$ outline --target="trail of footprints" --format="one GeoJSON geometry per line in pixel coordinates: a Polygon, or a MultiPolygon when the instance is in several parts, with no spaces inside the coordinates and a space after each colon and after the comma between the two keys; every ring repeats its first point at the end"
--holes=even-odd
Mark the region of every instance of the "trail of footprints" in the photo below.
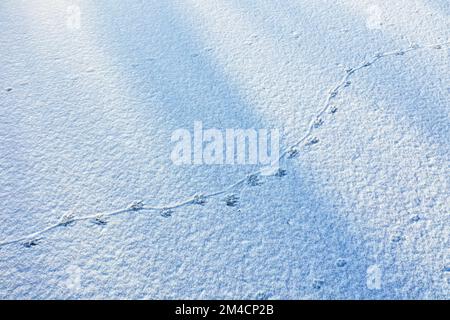
{"type": "MultiPolygon", "coordinates": [[[[248,175],[235,183],[220,191],[207,193],[196,194],[189,198],[176,203],[169,204],[161,206],[151,206],[147,205],[142,201],[135,201],[125,208],[113,211],[99,213],[83,216],[77,216],[72,212],[65,213],[59,221],[45,228],[34,233],[7,240],[0,241],[0,247],[16,243],[20,243],[25,247],[30,248],[40,244],[43,235],[56,228],[66,227],[80,221],[90,221],[96,225],[103,226],[108,223],[108,218],[112,216],[128,213],[146,211],[153,211],[158,212],[160,216],[167,218],[171,217],[177,209],[187,206],[194,205],[202,206],[206,205],[209,199],[221,197],[221,201],[228,207],[237,207],[241,198],[235,192],[238,188],[249,187],[257,187],[263,185],[265,177],[261,173],[261,171],[256,171],[248,175]]],[[[411,45],[407,48],[389,52],[378,53],[368,60],[355,67],[347,68],[342,78],[335,87],[330,90],[322,107],[312,119],[305,134],[296,142],[281,153],[279,160],[296,158],[300,155],[302,147],[312,147],[320,142],[319,138],[312,134],[318,129],[325,124],[324,118],[326,114],[333,116],[339,109],[331,103],[339,94],[342,90],[352,85],[350,78],[360,70],[368,68],[381,59],[392,56],[402,56],[409,52],[424,49],[432,49],[439,50],[449,46],[450,42],[446,42],[432,45],[411,45]]],[[[281,178],[287,174],[286,170],[280,168],[270,175],[281,178]]],[[[323,285],[323,281],[320,279],[314,282],[313,287],[319,290],[323,285]]],[[[347,263],[344,259],[340,259],[335,263],[339,267],[344,267],[347,263]]],[[[12,91],[8,87],[7,92],[12,91]]]]}

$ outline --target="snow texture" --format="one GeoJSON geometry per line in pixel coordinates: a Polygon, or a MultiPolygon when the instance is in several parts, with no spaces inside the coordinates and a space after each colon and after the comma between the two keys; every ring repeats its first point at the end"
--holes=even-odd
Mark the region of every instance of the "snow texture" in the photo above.
{"type": "Polygon", "coordinates": [[[450,299],[450,191],[449,187],[450,149],[450,4],[447,0],[231,1],[184,0],[172,1],[41,1],[3,0],[0,4],[0,226],[0,299],[92,298],[163,299],[450,299]],[[267,174],[256,165],[176,166],[170,160],[172,131],[192,127],[196,120],[211,128],[281,128],[283,133],[280,169],[267,174]]]}

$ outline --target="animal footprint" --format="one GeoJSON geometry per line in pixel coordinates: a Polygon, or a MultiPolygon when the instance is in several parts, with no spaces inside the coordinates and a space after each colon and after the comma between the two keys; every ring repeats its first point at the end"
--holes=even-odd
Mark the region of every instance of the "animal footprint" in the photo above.
{"type": "Polygon", "coordinates": [[[288,158],[291,159],[292,159],[298,156],[299,154],[299,150],[295,148],[291,148],[288,152],[287,155],[288,153],[288,158]]]}
{"type": "Polygon", "coordinates": [[[224,200],[227,206],[233,207],[237,206],[237,205],[239,201],[239,197],[234,194],[230,194],[232,195],[228,195],[224,200]]]}
{"type": "Polygon", "coordinates": [[[314,137],[310,139],[306,144],[306,146],[311,146],[316,144],[319,143],[319,139],[316,137],[314,137]]]}
{"type": "Polygon", "coordinates": [[[74,217],[75,217],[73,213],[72,212],[68,212],[64,214],[63,215],[60,219],[59,225],[63,226],[67,226],[74,222],[74,217]]]}
{"type": "Polygon", "coordinates": [[[318,128],[322,126],[324,122],[321,118],[317,118],[314,122],[313,124],[314,128],[318,128]]]}
{"type": "Polygon", "coordinates": [[[95,224],[100,225],[105,225],[107,224],[107,220],[103,217],[101,216],[97,216],[99,217],[95,217],[92,222],[95,224]]]}
{"type": "Polygon", "coordinates": [[[287,175],[287,171],[284,169],[279,168],[275,174],[275,176],[280,178],[285,176],[287,175]]]}
{"type": "Polygon", "coordinates": [[[141,210],[144,208],[144,203],[141,201],[136,201],[132,203],[128,208],[128,210],[136,211],[141,210]]]}
{"type": "Polygon", "coordinates": [[[204,206],[206,203],[206,197],[204,195],[200,194],[196,195],[195,195],[193,200],[192,203],[198,205],[204,206]]]}
{"type": "Polygon", "coordinates": [[[338,110],[339,109],[335,106],[333,106],[330,108],[330,112],[331,114],[335,114],[338,110]]]}
{"type": "Polygon", "coordinates": [[[393,235],[392,242],[393,242],[397,243],[403,240],[403,237],[400,235],[395,235],[394,237],[393,235]]]}
{"type": "Polygon", "coordinates": [[[352,74],[356,71],[352,68],[348,68],[345,70],[347,74],[352,74]]]}
{"type": "Polygon", "coordinates": [[[336,266],[340,268],[341,268],[347,265],[347,261],[346,260],[341,258],[340,260],[339,258],[336,262],[336,266]]]}
{"type": "Polygon", "coordinates": [[[38,244],[40,240],[41,239],[33,239],[28,241],[27,241],[23,243],[23,246],[27,248],[30,248],[34,246],[38,245],[38,244]]]}
{"type": "Polygon", "coordinates": [[[317,290],[322,288],[325,282],[323,281],[325,280],[317,279],[315,280],[314,280],[312,285],[314,289],[318,289],[317,290]]]}
{"type": "Polygon", "coordinates": [[[259,175],[257,174],[252,174],[247,177],[247,184],[250,186],[259,186],[263,184],[263,182],[261,180],[259,175]]]}
{"type": "Polygon", "coordinates": [[[174,211],[170,209],[163,209],[162,211],[161,209],[160,215],[165,218],[167,218],[171,217],[174,211]]]}
{"type": "Polygon", "coordinates": [[[338,95],[338,91],[336,90],[332,91],[330,93],[330,98],[334,98],[338,95]]]}

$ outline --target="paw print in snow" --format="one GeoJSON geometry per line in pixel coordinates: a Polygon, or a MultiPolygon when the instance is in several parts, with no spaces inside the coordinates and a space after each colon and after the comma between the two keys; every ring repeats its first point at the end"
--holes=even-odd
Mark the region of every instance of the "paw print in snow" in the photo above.
{"type": "Polygon", "coordinates": [[[239,197],[233,194],[229,195],[228,195],[224,200],[227,206],[234,207],[238,204],[239,200],[239,197]]]}
{"type": "Polygon", "coordinates": [[[268,292],[261,292],[256,295],[255,300],[261,300],[259,301],[269,300],[273,295],[272,293],[268,292]]]}
{"type": "Polygon", "coordinates": [[[314,289],[318,289],[317,290],[322,288],[325,282],[323,281],[325,280],[317,279],[315,280],[314,280],[312,285],[314,289]]]}
{"type": "Polygon", "coordinates": [[[59,224],[62,226],[67,226],[74,222],[74,217],[75,217],[73,213],[72,212],[68,212],[64,214],[63,215],[60,219],[59,224]]]}
{"type": "Polygon", "coordinates": [[[321,118],[317,118],[314,122],[313,124],[314,128],[318,128],[322,126],[324,122],[321,118]]]}
{"type": "Polygon", "coordinates": [[[347,265],[347,261],[344,259],[341,258],[336,261],[336,266],[340,268],[345,267],[347,265]]]}
{"type": "Polygon", "coordinates": [[[252,174],[247,177],[247,184],[250,186],[259,186],[263,184],[261,180],[259,175],[257,174],[252,174]]]}
{"type": "Polygon", "coordinates": [[[102,216],[98,216],[93,219],[93,223],[99,225],[105,225],[107,224],[107,220],[102,216]]]}
{"type": "Polygon", "coordinates": [[[192,202],[194,204],[204,206],[206,203],[206,197],[204,195],[200,194],[196,195],[195,195],[192,202]]]}
{"type": "Polygon", "coordinates": [[[135,211],[142,210],[144,207],[144,203],[141,201],[136,201],[132,203],[128,208],[130,210],[135,211]]]}
{"type": "Polygon", "coordinates": [[[288,158],[291,159],[292,159],[298,156],[299,154],[299,150],[295,148],[291,148],[288,152],[287,155],[288,153],[288,158]]]}
{"type": "Polygon", "coordinates": [[[351,74],[355,73],[355,70],[352,68],[347,68],[345,71],[346,73],[350,75],[351,74]]]}
{"type": "Polygon", "coordinates": [[[338,91],[336,90],[334,90],[330,92],[330,98],[334,98],[338,95],[338,91]]]}
{"type": "Polygon", "coordinates": [[[311,146],[319,143],[319,139],[316,137],[312,137],[311,140],[310,138],[306,144],[306,146],[311,146]]]}
{"type": "Polygon", "coordinates": [[[287,175],[287,171],[284,169],[280,169],[282,168],[278,169],[276,173],[275,172],[275,176],[280,178],[285,176],[287,175]]]}
{"type": "Polygon", "coordinates": [[[330,108],[330,112],[331,114],[335,114],[338,110],[339,109],[335,106],[333,106],[330,108]]]}
{"type": "Polygon", "coordinates": [[[394,235],[392,238],[392,242],[397,243],[403,240],[403,237],[400,235],[394,235]]]}
{"type": "Polygon", "coordinates": [[[33,239],[28,241],[27,241],[23,243],[23,246],[27,248],[30,248],[34,246],[38,245],[38,244],[40,240],[38,239],[33,239]]]}
{"type": "Polygon", "coordinates": [[[171,217],[174,211],[170,209],[163,209],[162,211],[161,209],[160,215],[165,218],[167,218],[171,217]]]}

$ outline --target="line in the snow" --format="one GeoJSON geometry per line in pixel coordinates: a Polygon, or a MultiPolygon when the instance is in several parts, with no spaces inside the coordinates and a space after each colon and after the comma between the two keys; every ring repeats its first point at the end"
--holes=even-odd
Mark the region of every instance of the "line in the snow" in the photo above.
{"type": "MultiPolygon", "coordinates": [[[[166,217],[170,216],[173,210],[190,205],[204,205],[209,198],[214,198],[232,191],[246,183],[252,186],[260,185],[259,180],[262,173],[261,169],[247,175],[233,184],[219,191],[207,193],[199,193],[179,202],[169,204],[162,206],[150,206],[141,201],[134,202],[126,208],[120,209],[114,211],[97,213],[84,216],[76,216],[72,214],[64,214],[59,221],[36,232],[0,242],[0,247],[16,243],[22,243],[25,247],[30,247],[38,244],[43,235],[56,228],[74,223],[80,221],[92,220],[93,222],[101,225],[106,224],[105,218],[121,214],[143,211],[155,211],[166,217]]],[[[425,49],[435,49],[437,50],[450,47],[450,41],[431,45],[419,45],[411,44],[408,48],[387,52],[379,53],[355,67],[346,69],[345,74],[342,78],[329,92],[321,109],[313,116],[305,133],[299,140],[284,150],[281,154],[278,160],[280,161],[287,157],[292,158],[300,153],[298,149],[301,145],[305,146],[315,144],[319,142],[318,138],[313,136],[314,130],[322,125],[323,120],[320,118],[328,111],[334,112],[332,102],[338,95],[342,89],[350,86],[350,79],[360,70],[370,67],[378,61],[391,56],[402,56],[409,52],[425,49]]],[[[278,171],[271,174],[283,176],[282,171],[278,171]]]]}

